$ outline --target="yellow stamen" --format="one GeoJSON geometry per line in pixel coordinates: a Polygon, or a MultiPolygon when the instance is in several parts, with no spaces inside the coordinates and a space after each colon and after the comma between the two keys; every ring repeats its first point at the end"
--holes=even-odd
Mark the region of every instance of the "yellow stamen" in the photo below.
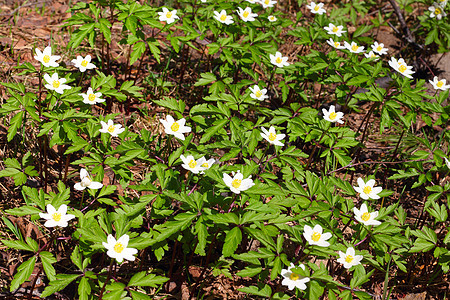
{"type": "Polygon", "coordinates": [[[255,92],[255,96],[258,98],[262,96],[262,92],[259,90],[255,92]]]}
{"type": "Polygon", "coordinates": [[[314,8],[314,11],[319,11],[320,8],[317,4],[314,8]]]}
{"type": "Polygon", "coordinates": [[[333,27],[332,31],[335,33],[338,32],[339,28],[338,30],[338,27],[334,26],[336,27],[333,27]]]}
{"type": "Polygon", "coordinates": [[[407,67],[404,65],[400,65],[398,69],[400,73],[401,72],[402,73],[407,70],[407,67]]]}
{"type": "Polygon", "coordinates": [[[348,263],[351,263],[353,261],[354,257],[350,255],[348,255],[345,257],[345,261],[348,263]]]}
{"type": "Polygon", "coordinates": [[[86,67],[88,63],[87,60],[83,60],[81,63],[81,66],[86,67]]]}
{"type": "Polygon", "coordinates": [[[321,234],[317,232],[313,232],[312,236],[311,234],[311,238],[314,242],[318,242],[320,240],[321,236],[321,234]]]}
{"type": "Polygon", "coordinates": [[[226,21],[226,17],[228,17],[224,14],[223,13],[220,17],[220,20],[224,22],[226,21]]]}
{"type": "Polygon", "coordinates": [[[52,214],[52,216],[53,220],[57,222],[60,221],[62,216],[61,217],[61,213],[56,212],[52,214]]]}
{"type": "Polygon", "coordinates": [[[276,134],[272,133],[271,134],[270,132],[268,137],[270,141],[274,141],[276,138],[276,134]]]}
{"type": "Polygon", "coordinates": [[[378,50],[379,52],[384,48],[382,46],[378,46],[377,48],[377,52],[378,50]]]}
{"type": "Polygon", "coordinates": [[[195,160],[191,160],[188,164],[190,168],[194,169],[196,167],[197,163],[195,160]]]}
{"type": "Polygon", "coordinates": [[[232,186],[235,188],[239,188],[241,186],[241,182],[243,182],[239,179],[234,179],[232,182],[232,186]]]}
{"type": "Polygon", "coordinates": [[[340,46],[340,42],[334,42],[334,44],[336,48],[340,46]]]}
{"type": "Polygon", "coordinates": [[[166,18],[168,18],[168,19],[172,17],[172,12],[167,12],[166,14],[166,18]]]}
{"type": "Polygon", "coordinates": [[[263,2],[267,5],[269,5],[270,1],[271,0],[266,0],[263,2]]]}
{"type": "Polygon", "coordinates": [[[60,85],[60,81],[56,80],[54,81],[53,81],[52,85],[54,88],[58,88],[60,85]]]}
{"type": "Polygon", "coordinates": [[[369,186],[365,186],[367,187],[364,187],[363,192],[366,194],[370,194],[372,190],[373,189],[369,186]]]}
{"type": "Polygon", "coordinates": [[[50,59],[50,56],[48,55],[44,55],[43,59],[44,63],[49,63],[50,59]]]}
{"type": "Polygon", "coordinates": [[[357,51],[359,47],[355,44],[354,45],[353,44],[351,48],[353,51],[357,51]]]}
{"type": "Polygon", "coordinates": [[[248,11],[244,11],[243,16],[245,18],[247,18],[249,16],[249,12],[248,11]]]}
{"type": "Polygon", "coordinates": [[[299,280],[300,276],[299,275],[295,273],[291,273],[289,277],[290,279],[294,281],[299,280]]]}
{"type": "Polygon", "coordinates": [[[361,219],[364,221],[368,221],[370,218],[370,213],[366,212],[363,214],[362,213],[361,219]]]}
{"type": "Polygon", "coordinates": [[[277,57],[276,59],[276,63],[280,64],[281,62],[282,64],[282,58],[281,57],[277,57]]]}
{"type": "Polygon", "coordinates": [[[108,128],[108,132],[113,133],[115,130],[115,126],[114,125],[110,125],[108,128]]]}
{"type": "Polygon", "coordinates": [[[435,15],[440,15],[442,12],[440,8],[436,7],[435,10],[435,15]]]}
{"type": "Polygon", "coordinates": [[[204,162],[201,166],[205,168],[209,168],[209,164],[205,162],[205,164],[204,162]]]}
{"type": "Polygon", "coordinates": [[[114,247],[115,248],[113,248],[116,253],[120,253],[124,250],[124,246],[120,243],[116,243],[114,247]]]}
{"type": "Polygon", "coordinates": [[[89,101],[93,102],[96,98],[95,94],[89,94],[88,99],[89,101]]]}
{"type": "Polygon", "coordinates": [[[440,88],[444,85],[443,81],[440,81],[435,85],[440,88]]]}
{"type": "Polygon", "coordinates": [[[332,120],[336,119],[337,115],[337,113],[333,112],[331,112],[329,116],[329,119],[332,120]]]}
{"type": "Polygon", "coordinates": [[[177,122],[174,122],[171,126],[171,130],[175,132],[177,132],[179,130],[180,126],[177,122]]]}

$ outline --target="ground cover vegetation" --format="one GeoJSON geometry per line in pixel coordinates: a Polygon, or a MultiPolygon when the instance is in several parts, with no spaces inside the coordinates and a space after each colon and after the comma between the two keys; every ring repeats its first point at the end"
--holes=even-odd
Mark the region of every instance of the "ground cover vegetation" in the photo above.
{"type": "Polygon", "coordinates": [[[4,77],[0,116],[5,129],[0,176],[2,188],[1,239],[3,257],[2,278],[7,277],[0,293],[5,297],[64,299],[356,299],[386,299],[424,292],[427,298],[443,299],[447,296],[450,255],[450,237],[448,215],[449,168],[448,99],[450,87],[430,56],[449,51],[450,43],[447,1],[289,1],[145,1],[96,0],[71,3],[70,15],[60,26],[70,35],[66,46],[49,41],[31,44],[32,60],[18,61],[13,71],[18,77],[4,77]],[[381,30],[390,30],[399,42],[389,48],[376,38],[381,30]]]}

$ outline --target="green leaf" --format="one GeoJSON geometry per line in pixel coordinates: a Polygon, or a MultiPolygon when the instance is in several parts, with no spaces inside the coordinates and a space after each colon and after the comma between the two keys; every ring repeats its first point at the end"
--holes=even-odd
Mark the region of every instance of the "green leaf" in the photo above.
{"type": "Polygon", "coordinates": [[[26,112],[22,111],[13,116],[10,121],[10,126],[8,129],[7,141],[9,142],[13,139],[16,134],[18,129],[19,129],[22,124],[23,118],[25,113],[26,112]]]}
{"type": "Polygon", "coordinates": [[[7,247],[19,250],[23,250],[27,251],[34,252],[34,251],[33,247],[32,247],[25,242],[24,241],[14,240],[1,240],[2,243],[7,247]]]}
{"type": "Polygon", "coordinates": [[[260,288],[254,286],[239,288],[238,290],[242,292],[248,293],[254,295],[265,297],[268,299],[271,297],[272,291],[269,285],[264,285],[264,287],[260,288]]]}
{"type": "Polygon", "coordinates": [[[243,277],[253,277],[258,274],[262,272],[262,268],[260,267],[250,267],[248,266],[244,269],[236,273],[236,275],[243,277]]]}
{"type": "Polygon", "coordinates": [[[128,286],[142,286],[157,287],[166,282],[170,279],[165,277],[152,274],[146,275],[146,271],[135,273],[128,283],[128,286]]]}
{"type": "Polygon", "coordinates": [[[37,214],[42,212],[43,211],[38,208],[30,206],[21,206],[23,207],[12,208],[14,209],[9,209],[4,212],[6,212],[12,215],[22,216],[27,215],[32,215],[37,214]]]}
{"type": "Polygon", "coordinates": [[[36,256],[33,256],[28,260],[23,263],[18,267],[18,271],[15,275],[12,281],[11,280],[10,291],[12,292],[18,288],[22,283],[30,279],[30,277],[34,269],[34,268],[36,261],[36,256]]]}
{"type": "Polygon", "coordinates": [[[78,292],[79,298],[80,300],[87,299],[85,300],[89,299],[89,295],[91,294],[91,286],[90,286],[88,278],[84,277],[83,276],[80,280],[78,287],[78,292]]]}
{"type": "Polygon", "coordinates": [[[98,25],[100,32],[101,32],[108,43],[109,44],[111,44],[111,32],[110,27],[111,29],[111,24],[107,19],[101,18],[98,23],[98,25]]]}
{"type": "Polygon", "coordinates": [[[43,251],[39,253],[42,262],[43,268],[47,277],[50,281],[56,280],[56,272],[52,264],[58,261],[56,259],[53,255],[53,254],[47,251],[43,251]]]}
{"type": "Polygon", "coordinates": [[[142,56],[146,49],[146,45],[145,42],[141,41],[134,44],[132,50],[130,57],[130,61],[129,64],[131,65],[138,60],[142,56]]]}
{"type": "Polygon", "coordinates": [[[212,82],[217,80],[215,75],[212,73],[208,72],[206,73],[202,73],[200,74],[201,78],[193,85],[195,86],[203,86],[208,84],[212,82]]]}
{"type": "Polygon", "coordinates": [[[433,243],[421,238],[417,238],[413,246],[409,251],[410,253],[421,252],[426,252],[432,250],[436,245],[433,243]]]}
{"type": "Polygon", "coordinates": [[[50,281],[49,285],[46,287],[41,295],[41,299],[49,296],[55,293],[62,290],[73,281],[77,278],[81,276],[82,275],[72,274],[59,274],[56,276],[56,280],[54,280],[50,281]]]}
{"type": "Polygon", "coordinates": [[[238,227],[234,227],[234,228],[227,232],[223,248],[222,254],[226,257],[233,255],[235,251],[240,244],[242,240],[242,233],[240,228],[238,227]]]}

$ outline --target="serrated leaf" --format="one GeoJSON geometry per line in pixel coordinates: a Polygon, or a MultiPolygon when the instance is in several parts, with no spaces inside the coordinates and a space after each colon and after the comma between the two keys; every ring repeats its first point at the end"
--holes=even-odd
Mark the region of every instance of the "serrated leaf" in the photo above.
{"type": "Polygon", "coordinates": [[[168,281],[170,279],[165,277],[152,274],[146,275],[146,271],[142,271],[135,274],[130,280],[128,284],[128,286],[143,286],[156,287],[168,281]]]}
{"type": "Polygon", "coordinates": [[[18,288],[22,283],[30,279],[30,277],[34,269],[34,268],[36,261],[36,256],[33,256],[28,260],[21,264],[18,268],[18,272],[14,275],[14,279],[11,281],[10,290],[12,292],[18,288]]]}
{"type": "Polygon", "coordinates": [[[62,290],[73,281],[77,278],[81,276],[80,275],[74,274],[59,274],[56,276],[56,280],[50,281],[49,285],[46,287],[41,295],[41,299],[49,296],[57,292],[62,290]]]}
{"type": "Polygon", "coordinates": [[[51,281],[56,279],[56,272],[53,266],[51,265],[53,264],[57,261],[53,254],[47,251],[43,251],[39,253],[42,262],[43,268],[48,279],[51,281]]]}
{"type": "Polygon", "coordinates": [[[242,240],[242,232],[240,228],[239,227],[235,227],[226,233],[225,241],[223,247],[222,254],[226,257],[233,255],[235,251],[240,244],[242,240]]]}

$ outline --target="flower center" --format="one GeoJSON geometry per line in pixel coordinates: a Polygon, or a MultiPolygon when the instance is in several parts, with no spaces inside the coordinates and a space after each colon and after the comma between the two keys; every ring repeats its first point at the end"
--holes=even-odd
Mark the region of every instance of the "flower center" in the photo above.
{"type": "Polygon", "coordinates": [[[291,273],[289,277],[290,279],[294,281],[299,280],[300,276],[299,275],[295,273],[291,273]]]}
{"type": "Polygon", "coordinates": [[[171,126],[171,130],[175,132],[177,132],[179,130],[180,126],[177,122],[174,122],[171,126]]]}
{"type": "Polygon", "coordinates": [[[114,125],[110,125],[107,130],[108,130],[109,133],[113,133],[115,130],[115,126],[114,125]]]}
{"type": "Polygon", "coordinates": [[[172,12],[167,12],[166,17],[167,18],[171,18],[172,16],[172,12]]]}
{"type": "Polygon", "coordinates": [[[224,14],[222,14],[220,18],[221,21],[225,21],[227,16],[224,14]]]}
{"type": "Polygon", "coordinates": [[[384,48],[382,46],[378,46],[377,49],[377,51],[380,51],[384,48]]]}
{"type": "Polygon", "coordinates": [[[400,65],[399,67],[399,71],[402,73],[407,70],[407,67],[404,65],[400,65]]]}
{"type": "Polygon", "coordinates": [[[340,42],[334,42],[335,47],[339,47],[340,46],[340,42]]]}
{"type": "Polygon", "coordinates": [[[437,15],[441,14],[441,12],[440,8],[436,7],[435,10],[435,14],[437,15]]]}
{"type": "Polygon", "coordinates": [[[276,138],[276,134],[272,133],[270,133],[268,137],[270,141],[274,141],[276,138]]]}
{"type": "Polygon", "coordinates": [[[88,99],[89,101],[93,102],[96,98],[95,94],[89,94],[88,99]]]}
{"type": "Polygon", "coordinates": [[[54,81],[53,81],[52,85],[54,88],[58,88],[60,85],[60,81],[56,80],[54,81]]]}
{"type": "Polygon", "coordinates": [[[348,255],[345,257],[345,261],[348,263],[352,263],[352,262],[354,258],[353,256],[349,255],[348,255]]]}
{"type": "Polygon", "coordinates": [[[81,66],[86,67],[88,63],[87,60],[83,60],[81,63],[81,66]]]}
{"type": "Polygon", "coordinates": [[[120,243],[116,243],[113,249],[114,249],[115,252],[120,253],[124,250],[124,246],[120,243]]]}
{"type": "Polygon", "coordinates": [[[258,90],[258,91],[255,92],[255,96],[258,98],[262,96],[262,92],[258,90]]]}
{"type": "Polygon", "coordinates": [[[435,85],[440,88],[444,85],[443,82],[444,81],[440,81],[435,85]]]}
{"type": "Polygon", "coordinates": [[[337,113],[335,112],[331,112],[329,116],[330,121],[331,120],[335,120],[337,116],[337,113]]]}
{"type": "Polygon", "coordinates": [[[332,30],[334,33],[338,32],[339,28],[338,30],[338,27],[334,26],[332,30]]]}
{"type": "Polygon", "coordinates": [[[190,168],[194,169],[196,167],[197,163],[195,160],[191,160],[188,164],[190,168]]]}
{"type": "Polygon", "coordinates": [[[364,187],[363,192],[366,194],[370,194],[372,190],[373,189],[369,186],[365,186],[367,187],[364,187]]]}
{"type": "Polygon", "coordinates": [[[86,177],[82,179],[81,184],[83,187],[87,187],[91,184],[92,180],[90,177],[91,176],[86,176],[86,177]]]}
{"type": "Polygon", "coordinates": [[[233,184],[231,185],[235,188],[239,188],[241,186],[241,182],[243,182],[239,179],[234,179],[231,184],[233,184]]]}
{"type": "Polygon", "coordinates": [[[359,47],[355,44],[356,45],[352,45],[351,49],[354,51],[357,51],[359,47]]]}
{"type": "Polygon", "coordinates": [[[204,162],[201,166],[205,168],[209,168],[209,164],[205,162],[205,164],[204,162]]]}
{"type": "Polygon", "coordinates": [[[282,63],[282,58],[280,57],[278,57],[277,56],[276,61],[278,64],[282,63]]]}
{"type": "Polygon", "coordinates": [[[269,5],[270,1],[271,0],[265,0],[264,3],[264,4],[269,5]]]}
{"type": "Polygon", "coordinates": [[[50,60],[50,56],[48,55],[44,55],[43,59],[44,63],[48,63],[50,60]]]}
{"type": "Polygon", "coordinates": [[[317,4],[314,8],[314,11],[319,11],[320,8],[317,4]]]}
{"type": "Polygon", "coordinates": [[[321,236],[321,234],[317,232],[313,232],[312,236],[311,234],[311,238],[314,242],[318,242],[320,240],[321,236]]]}
{"type": "Polygon", "coordinates": [[[363,214],[362,213],[361,219],[364,221],[368,221],[370,218],[370,213],[366,212],[363,214]]]}
{"type": "Polygon", "coordinates": [[[249,16],[249,12],[248,11],[244,11],[243,16],[245,18],[247,18],[249,16]]]}
{"type": "Polygon", "coordinates": [[[56,212],[52,214],[52,216],[53,220],[57,222],[60,221],[62,216],[61,217],[61,213],[56,212]]]}

